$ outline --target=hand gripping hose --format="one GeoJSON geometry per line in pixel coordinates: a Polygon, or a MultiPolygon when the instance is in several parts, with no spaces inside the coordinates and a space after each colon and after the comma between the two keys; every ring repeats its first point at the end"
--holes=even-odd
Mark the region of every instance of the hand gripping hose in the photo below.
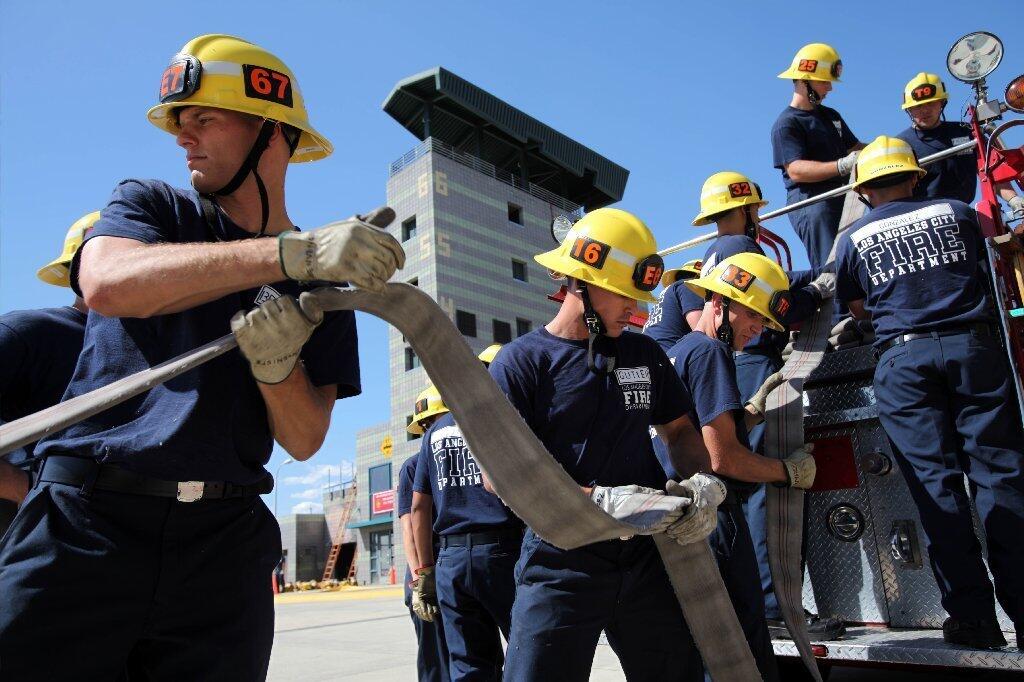
{"type": "MultiPolygon", "coordinates": [[[[565,550],[634,534],[632,528],[612,518],[593,504],[539,441],[488,374],[444,312],[426,293],[409,284],[391,283],[382,295],[357,289],[322,288],[314,292],[325,310],[360,310],[384,319],[404,334],[460,426],[467,443],[503,501],[544,540],[565,550]]],[[[664,534],[653,536],[684,614],[709,673],[716,682],[747,682],[761,678],[707,543],[681,546],[664,534]]],[[[228,335],[184,355],[81,396],[0,427],[0,453],[34,441],[147,390],[235,347],[234,336],[228,335]]]]}
{"type": "MultiPolygon", "coordinates": [[[[822,682],[811,648],[802,605],[802,572],[801,551],[803,527],[804,491],[790,487],[781,488],[768,485],[766,501],[768,557],[776,596],[790,634],[813,678],[822,682]]],[[[782,459],[804,444],[802,392],[804,379],[820,364],[831,328],[834,302],[830,298],[823,301],[815,315],[804,323],[794,344],[794,349],[782,370],[787,380],[770,394],[766,406],[766,456],[782,459]]],[[[839,232],[862,215],[864,206],[851,191],[846,195],[839,232]]],[[[834,263],[838,235],[828,259],[829,265],[834,263]]]]}

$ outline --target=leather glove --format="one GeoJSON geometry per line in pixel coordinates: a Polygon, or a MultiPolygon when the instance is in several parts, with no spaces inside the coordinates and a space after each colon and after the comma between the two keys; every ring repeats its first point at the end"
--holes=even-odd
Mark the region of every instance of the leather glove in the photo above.
{"type": "Polygon", "coordinates": [[[783,348],[781,352],[781,358],[784,366],[793,352],[795,346],[795,342],[799,335],[799,331],[793,331],[789,333],[789,339],[787,343],[783,348]]]}
{"type": "Polygon", "coordinates": [[[390,207],[380,207],[363,218],[357,216],[306,232],[289,231],[279,235],[279,256],[282,270],[288,278],[301,281],[349,282],[361,288],[380,293],[396,269],[404,268],[405,254],[398,241],[383,229],[394,220],[395,214],[390,207]]]}
{"type": "Polygon", "coordinates": [[[415,614],[422,620],[426,622],[434,622],[439,614],[439,608],[437,603],[434,567],[426,567],[416,570],[417,578],[411,583],[412,589],[412,607],[415,614]]]}
{"type": "Polygon", "coordinates": [[[843,350],[869,344],[874,340],[874,331],[870,320],[857,320],[851,317],[845,317],[832,329],[828,340],[830,345],[836,350],[843,350]]]}
{"type": "Polygon", "coordinates": [[[232,317],[230,324],[241,351],[250,363],[252,374],[261,383],[276,384],[285,380],[294,368],[302,348],[323,318],[323,312],[315,296],[308,292],[303,292],[298,302],[289,294],[268,301],[247,313],[240,311],[232,317]]]}
{"type": "Polygon", "coordinates": [[[1024,214],[1024,196],[1016,195],[1008,201],[1008,204],[1013,213],[1018,216],[1024,214]]]}
{"type": "Polygon", "coordinates": [[[590,497],[595,504],[615,519],[635,528],[635,534],[649,535],[664,531],[671,524],[683,516],[690,501],[677,497],[667,496],[661,491],[636,485],[611,487],[595,486],[592,491],[590,497]]]}
{"type": "Polygon", "coordinates": [[[836,285],[836,278],[835,274],[827,272],[822,272],[819,276],[809,283],[809,286],[813,291],[820,302],[835,295],[836,285]]]}
{"type": "Polygon", "coordinates": [[[757,414],[764,420],[766,408],[766,402],[770,394],[773,390],[787,381],[781,371],[768,376],[752,397],[747,401],[746,406],[757,414]]]}
{"type": "Polygon", "coordinates": [[[860,151],[852,151],[845,156],[837,160],[837,168],[839,175],[844,177],[849,176],[854,169],[859,152],[860,151]]]}
{"type": "Polygon", "coordinates": [[[813,449],[813,444],[806,444],[800,448],[796,450],[787,458],[782,461],[786,474],[787,479],[785,484],[777,483],[778,488],[787,486],[804,490],[809,489],[813,484],[816,472],[816,463],[811,453],[813,449]]]}
{"type": "Polygon", "coordinates": [[[717,508],[725,499],[727,491],[724,483],[715,476],[699,473],[680,482],[670,480],[666,485],[666,491],[669,496],[677,496],[691,499],[684,516],[666,529],[666,533],[681,545],[702,541],[717,527],[717,508]]]}

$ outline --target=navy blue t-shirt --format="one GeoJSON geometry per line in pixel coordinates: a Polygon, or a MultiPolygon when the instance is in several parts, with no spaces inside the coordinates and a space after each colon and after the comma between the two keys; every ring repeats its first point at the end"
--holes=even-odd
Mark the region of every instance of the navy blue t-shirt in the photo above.
{"type": "MultiPolygon", "coordinates": [[[[693,292],[681,281],[672,284],[663,291],[659,304],[652,313],[644,327],[643,333],[655,339],[666,351],[691,330],[685,319],[686,313],[703,309],[705,301],[693,292]]],[[[789,325],[810,317],[818,307],[819,301],[807,286],[815,276],[815,272],[810,270],[788,272],[794,301],[784,321],[789,325]]],[[[719,262],[734,255],[742,253],[766,254],[756,241],[745,235],[721,235],[708,248],[702,261],[702,273],[706,274],[719,262]]],[[[788,341],[787,335],[767,329],[744,348],[745,352],[778,352],[788,341]]]]}
{"type": "MultiPolygon", "coordinates": [[[[688,413],[692,406],[686,390],[673,370],[664,352],[652,338],[627,331],[614,340],[617,354],[617,367],[611,375],[591,373],[587,365],[587,341],[559,338],[540,328],[505,345],[490,367],[490,373],[532,430],[564,469],[581,486],[613,486],[634,484],[662,489],[667,478],[653,451],[649,431],[650,426],[667,424],[688,413]]],[[[603,367],[606,359],[598,353],[597,363],[603,367]]]]}
{"type": "MultiPolygon", "coordinates": [[[[70,381],[81,351],[86,323],[86,313],[69,306],[45,309],[14,311],[0,315],[0,420],[10,422],[54,405],[60,401],[70,381]]],[[[4,456],[11,464],[22,465],[32,459],[34,442],[4,456]]]]}
{"type": "MultiPolygon", "coordinates": [[[[736,369],[732,351],[726,344],[703,333],[698,332],[686,335],[667,352],[677,374],[692,396],[692,406],[689,412],[692,423],[699,429],[708,424],[721,414],[728,412],[732,414],[735,423],[737,440],[746,448],[750,448],[744,417],[744,408],[736,380],[736,369]]],[[[654,439],[659,458],[669,475],[675,477],[676,473],[671,465],[666,449],[659,439],[654,439]]],[[[722,477],[731,488],[742,491],[753,490],[757,485],[722,477]]]]}
{"type": "Polygon", "coordinates": [[[906,199],[881,205],[851,225],[837,246],[837,295],[842,301],[865,300],[865,308],[871,315],[877,345],[901,334],[949,330],[967,325],[991,321],[983,241],[973,209],[955,200],[930,200],[906,199]]]}
{"type": "Polygon", "coordinates": [[[418,458],[416,454],[405,460],[400,469],[398,476],[397,497],[398,517],[400,518],[405,515],[411,513],[412,504],[413,488],[415,477],[418,458]]]}
{"type": "MultiPolygon", "coordinates": [[[[239,351],[229,352],[144,393],[39,442],[38,455],[68,454],[99,459],[145,475],[168,480],[228,481],[237,484],[255,483],[268,474],[264,468],[273,446],[265,404],[245,359],[239,351]]],[[[90,310],[82,353],[64,399],[69,399],[192,350],[230,332],[230,317],[240,310],[249,310],[271,298],[313,289],[317,285],[283,281],[228,295],[185,311],[143,319],[106,317],[90,310]]],[[[160,181],[123,180],[78,255],[98,236],[124,237],[148,244],[226,241],[253,238],[220,212],[213,229],[206,224],[196,191],[176,189],[160,181]]],[[[347,311],[327,313],[299,355],[314,386],[337,384],[339,398],[360,393],[355,317],[347,311]]],[[[78,257],[72,263],[72,285],[77,283],[78,257]]]]}
{"type": "Polygon", "coordinates": [[[773,126],[771,133],[774,166],[781,170],[786,189],[790,191],[790,202],[822,193],[845,184],[845,179],[838,176],[827,180],[811,183],[796,183],[788,175],[784,167],[796,160],[805,160],[823,162],[836,160],[848,154],[849,150],[859,142],[839,113],[830,107],[818,105],[811,112],[789,106],[780,113],[773,126]],[[792,190],[797,190],[798,197],[794,196],[792,190]]]}
{"type": "Polygon", "coordinates": [[[482,473],[451,414],[447,413],[441,416],[424,435],[419,453],[413,491],[431,496],[437,513],[433,528],[438,535],[473,532],[504,527],[512,528],[521,527],[521,522],[497,496],[484,488],[482,473]]]}
{"type": "MultiPolygon", "coordinates": [[[[976,156],[975,150],[971,148],[945,159],[923,166],[928,174],[919,181],[915,188],[914,196],[918,198],[951,198],[970,204],[975,197],[977,181],[976,156]]],[[[905,141],[913,148],[919,159],[972,140],[971,128],[966,123],[942,121],[935,128],[927,130],[919,130],[913,127],[908,128],[896,136],[905,141]]]]}

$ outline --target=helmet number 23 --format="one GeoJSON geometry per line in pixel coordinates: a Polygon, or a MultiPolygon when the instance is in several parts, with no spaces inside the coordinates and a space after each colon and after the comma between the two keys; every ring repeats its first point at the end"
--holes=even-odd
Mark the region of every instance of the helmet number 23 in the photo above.
{"type": "Polygon", "coordinates": [[[246,64],[242,66],[246,97],[261,99],[289,107],[293,107],[292,85],[290,77],[286,74],[268,68],[246,64]]]}
{"type": "Polygon", "coordinates": [[[578,237],[571,248],[570,255],[572,258],[596,269],[602,269],[610,249],[608,245],[586,237],[578,237]]]}

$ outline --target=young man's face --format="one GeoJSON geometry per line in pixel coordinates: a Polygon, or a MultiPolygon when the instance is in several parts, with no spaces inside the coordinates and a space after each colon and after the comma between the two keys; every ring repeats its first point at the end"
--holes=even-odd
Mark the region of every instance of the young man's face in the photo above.
{"type": "Polygon", "coordinates": [[[593,307],[605,325],[607,337],[619,337],[629,322],[630,317],[637,313],[638,307],[636,300],[595,286],[589,286],[588,290],[593,307]]]}
{"type": "Polygon", "coordinates": [[[795,84],[801,94],[806,94],[806,90],[804,83],[809,84],[811,88],[818,96],[822,102],[831,91],[832,91],[833,87],[832,83],[828,81],[819,81],[809,80],[807,81],[799,81],[795,84]]]}
{"type": "MultiPolygon", "coordinates": [[[[733,331],[733,350],[740,350],[763,331],[766,320],[761,314],[735,301],[730,301],[729,308],[729,321],[733,331]]],[[[720,325],[721,321],[721,311],[719,303],[716,322],[720,325]]]]}
{"type": "Polygon", "coordinates": [[[908,108],[907,112],[911,119],[915,128],[925,130],[933,128],[939,123],[943,107],[943,101],[934,101],[908,108]]]}
{"type": "Polygon", "coordinates": [[[186,150],[186,162],[191,174],[191,185],[200,192],[213,192],[227,184],[238,170],[248,154],[259,132],[260,122],[256,117],[221,109],[198,106],[190,106],[180,110],[179,117],[180,128],[176,138],[177,143],[186,150]]]}

